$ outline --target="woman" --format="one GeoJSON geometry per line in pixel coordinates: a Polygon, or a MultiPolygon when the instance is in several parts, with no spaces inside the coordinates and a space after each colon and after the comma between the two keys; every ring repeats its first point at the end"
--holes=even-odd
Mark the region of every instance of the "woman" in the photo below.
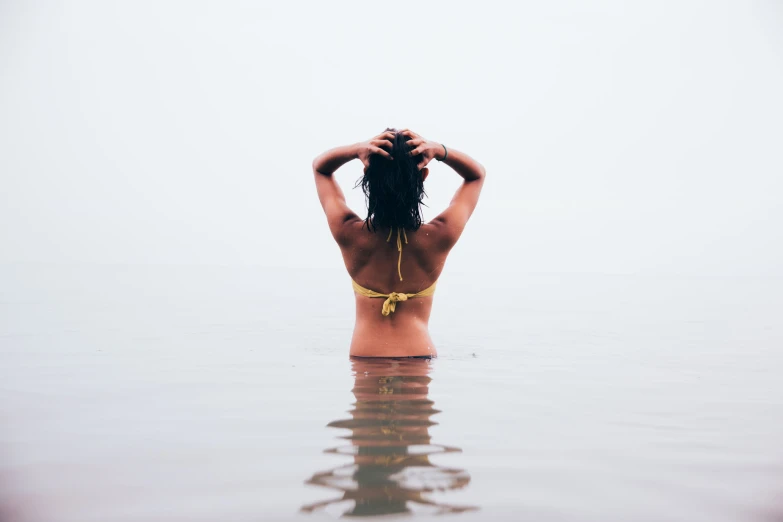
{"type": "Polygon", "coordinates": [[[409,130],[398,131],[390,129],[368,141],[332,149],[318,156],[313,163],[317,192],[332,234],[339,246],[356,294],[356,322],[349,354],[362,357],[434,357],[437,353],[428,331],[428,325],[435,286],[450,250],[455,245],[475,207],[485,178],[485,168],[467,155],[424,138],[409,130]],[[421,223],[421,205],[424,194],[423,183],[429,172],[427,166],[432,159],[440,160],[455,170],[464,180],[447,209],[429,223],[421,223]],[[367,200],[368,214],[364,220],[351,211],[333,175],[340,166],[358,157],[365,166],[361,184],[367,200]]]}

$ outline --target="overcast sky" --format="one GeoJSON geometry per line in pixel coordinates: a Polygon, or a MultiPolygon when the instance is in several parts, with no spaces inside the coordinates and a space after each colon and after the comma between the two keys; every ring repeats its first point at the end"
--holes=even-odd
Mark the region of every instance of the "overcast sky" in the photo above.
{"type": "MultiPolygon", "coordinates": [[[[310,166],[313,157],[326,148],[366,139],[390,126],[406,127],[472,155],[486,166],[489,175],[481,202],[450,262],[454,270],[476,269],[580,272],[780,275],[783,258],[783,7],[779,1],[545,2],[283,2],[103,1],[29,2],[3,0],[0,13],[0,262],[190,263],[342,268],[315,194],[310,166]]],[[[460,179],[446,167],[436,163],[427,182],[429,219],[447,204],[460,179]]],[[[352,206],[364,215],[361,191],[351,189],[362,171],[357,161],[338,172],[352,206]]]]}

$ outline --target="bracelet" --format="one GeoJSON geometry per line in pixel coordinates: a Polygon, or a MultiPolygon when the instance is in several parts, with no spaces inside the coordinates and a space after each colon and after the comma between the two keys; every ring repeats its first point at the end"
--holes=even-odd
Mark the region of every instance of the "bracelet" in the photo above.
{"type": "Polygon", "coordinates": [[[441,161],[441,162],[446,160],[448,155],[448,150],[444,144],[441,144],[444,149],[444,157],[441,159],[435,158],[439,161],[441,161]]]}

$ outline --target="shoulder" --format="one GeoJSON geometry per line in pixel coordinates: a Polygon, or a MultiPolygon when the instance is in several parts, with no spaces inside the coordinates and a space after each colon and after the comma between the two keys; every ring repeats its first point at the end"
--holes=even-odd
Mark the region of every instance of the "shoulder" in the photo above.
{"type": "Polygon", "coordinates": [[[342,223],[334,237],[336,241],[341,248],[350,248],[359,246],[369,240],[370,233],[364,220],[355,215],[348,218],[342,223]]]}
{"type": "Polygon", "coordinates": [[[429,249],[433,249],[437,251],[449,251],[454,245],[458,237],[447,223],[436,218],[429,222],[421,225],[419,229],[419,235],[421,244],[429,249]]]}

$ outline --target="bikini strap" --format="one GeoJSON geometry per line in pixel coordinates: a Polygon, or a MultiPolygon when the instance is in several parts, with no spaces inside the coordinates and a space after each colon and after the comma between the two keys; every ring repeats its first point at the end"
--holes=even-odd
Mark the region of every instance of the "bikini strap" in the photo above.
{"type": "MultiPolygon", "coordinates": [[[[401,233],[404,238],[405,244],[408,244],[408,240],[406,232],[404,228],[402,229],[397,226],[397,246],[399,254],[398,259],[398,274],[401,282],[403,278],[401,274],[401,262],[403,245],[401,237],[401,233]]],[[[387,242],[390,241],[393,229],[391,227],[389,234],[387,238],[387,242]]]]}
{"type": "Polygon", "coordinates": [[[383,316],[387,316],[396,311],[396,302],[403,302],[413,298],[430,296],[434,295],[437,283],[436,281],[429,287],[416,293],[403,293],[393,292],[386,294],[374,291],[361,286],[356,281],[352,279],[352,285],[356,294],[371,298],[385,298],[381,312],[383,316]]]}

